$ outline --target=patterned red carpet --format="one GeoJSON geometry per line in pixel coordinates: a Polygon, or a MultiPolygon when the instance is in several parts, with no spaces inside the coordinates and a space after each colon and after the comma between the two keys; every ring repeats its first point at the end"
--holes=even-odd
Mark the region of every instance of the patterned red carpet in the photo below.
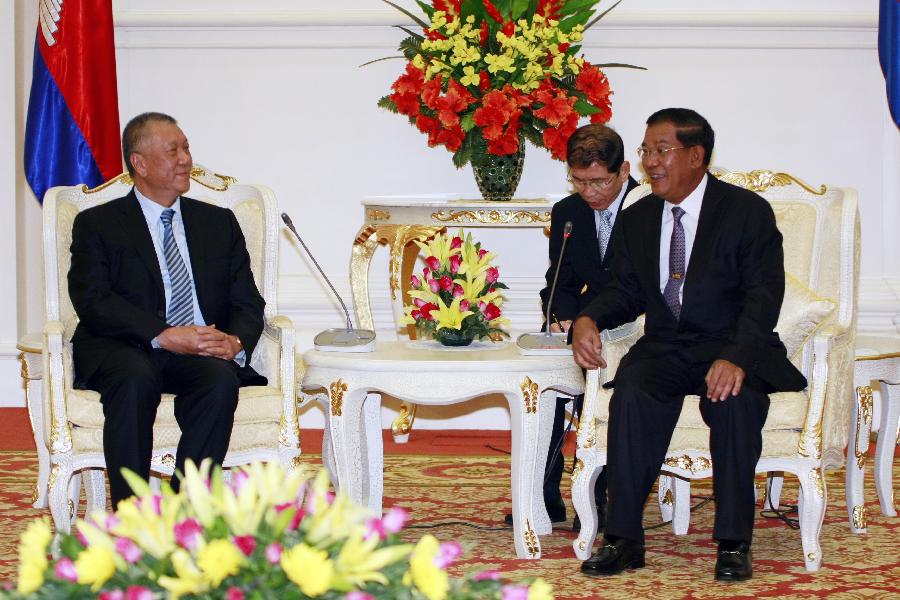
{"type": "MultiPolygon", "coordinates": [[[[803,566],[799,532],[776,520],[758,518],[754,551],[755,576],[749,584],[715,584],[712,578],[715,544],[709,539],[713,513],[711,502],[696,509],[688,536],[675,536],[667,525],[648,532],[647,567],[604,581],[581,577],[571,547],[570,521],[542,539],[544,558],[539,561],[515,560],[510,529],[500,525],[503,514],[509,510],[509,457],[482,445],[480,456],[396,455],[387,447],[385,480],[386,506],[399,505],[412,511],[410,539],[417,539],[427,528],[441,540],[458,539],[466,549],[459,571],[498,569],[510,580],[540,575],[553,584],[558,598],[816,598],[900,598],[900,519],[881,516],[871,487],[867,498],[869,534],[855,537],[848,532],[841,472],[828,475],[829,504],[822,535],[824,566],[818,573],[807,573],[803,566]]],[[[29,506],[37,466],[33,451],[0,451],[0,582],[15,578],[17,539],[29,519],[44,513],[29,506]]],[[[797,483],[787,478],[782,498],[785,503],[796,502],[797,483]]],[[[648,503],[646,525],[660,523],[655,501],[648,503]]],[[[708,484],[695,484],[696,503],[710,492],[708,484]]],[[[307,461],[319,463],[319,455],[306,454],[307,461]]]]}

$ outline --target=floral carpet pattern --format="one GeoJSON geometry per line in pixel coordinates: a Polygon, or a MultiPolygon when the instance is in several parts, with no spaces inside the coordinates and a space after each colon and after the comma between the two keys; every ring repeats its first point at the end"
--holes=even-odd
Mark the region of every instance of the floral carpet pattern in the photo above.
{"type": "MultiPolygon", "coordinates": [[[[511,581],[539,575],[553,584],[558,599],[704,598],[900,598],[900,517],[881,516],[871,479],[867,481],[868,534],[850,535],[844,506],[843,470],[827,474],[829,501],[821,538],[825,563],[818,573],[808,573],[803,566],[800,534],[779,520],[757,517],[754,544],[754,578],[742,584],[715,584],[712,575],[716,545],[710,538],[715,504],[702,500],[711,494],[709,482],[694,482],[695,508],[688,536],[675,536],[667,524],[652,529],[647,532],[647,567],[605,580],[581,576],[571,546],[575,534],[571,532],[572,507],[569,502],[569,521],[556,526],[552,535],[541,537],[543,557],[540,561],[516,560],[510,529],[502,524],[503,514],[510,511],[509,456],[391,456],[385,456],[385,506],[401,506],[411,511],[411,522],[406,534],[412,541],[428,531],[442,540],[458,539],[465,551],[456,571],[463,572],[497,569],[511,581]]],[[[46,512],[30,508],[36,466],[35,453],[27,451],[0,451],[0,583],[15,579],[18,537],[29,520],[46,512]]],[[[796,503],[798,483],[788,474],[782,494],[782,504],[796,503]]],[[[645,510],[645,524],[648,528],[661,523],[654,496],[645,510]]],[[[320,465],[319,455],[306,454],[303,460],[320,465]]]]}

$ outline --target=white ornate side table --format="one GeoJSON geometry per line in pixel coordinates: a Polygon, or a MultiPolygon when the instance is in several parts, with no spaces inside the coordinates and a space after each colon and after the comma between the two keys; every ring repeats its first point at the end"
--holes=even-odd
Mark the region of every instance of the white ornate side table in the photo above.
{"type": "MultiPolygon", "coordinates": [[[[550,214],[554,199],[516,199],[506,202],[490,202],[482,200],[454,198],[444,195],[429,196],[376,196],[363,200],[364,222],[354,241],[351,255],[350,278],[354,306],[359,328],[374,329],[368,289],[368,273],[373,256],[380,244],[389,247],[389,285],[395,322],[399,321],[409,288],[409,281],[420,249],[412,241],[426,241],[447,227],[530,228],[542,228],[549,234],[550,214]]],[[[415,416],[415,406],[404,403],[392,427],[392,432],[397,443],[406,441],[415,416]]],[[[408,337],[415,339],[414,327],[409,326],[408,337]]]]}
{"type": "Polygon", "coordinates": [[[372,353],[333,353],[310,350],[303,355],[306,369],[302,387],[309,389],[323,388],[328,422],[323,457],[333,456],[336,483],[355,500],[381,513],[383,491],[383,451],[380,415],[381,394],[420,404],[444,405],[461,402],[489,393],[502,393],[509,402],[512,425],[511,476],[515,547],[518,558],[541,558],[539,535],[550,533],[551,525],[543,500],[542,484],[545,459],[549,446],[556,393],[580,394],[585,386],[582,372],[570,356],[521,356],[511,343],[494,344],[474,342],[475,347],[468,349],[440,349],[434,341],[380,341],[372,353]]]}
{"type": "Polygon", "coordinates": [[[866,514],[863,489],[864,471],[871,431],[878,431],[875,455],[874,480],[882,514],[888,516],[895,516],[892,470],[900,420],[900,337],[859,336],[855,339],[857,348],[854,375],[856,400],[853,404],[848,456],[846,472],[846,493],[851,532],[866,533],[866,514]],[[880,384],[880,402],[876,402],[871,385],[876,381],[880,384]]]}

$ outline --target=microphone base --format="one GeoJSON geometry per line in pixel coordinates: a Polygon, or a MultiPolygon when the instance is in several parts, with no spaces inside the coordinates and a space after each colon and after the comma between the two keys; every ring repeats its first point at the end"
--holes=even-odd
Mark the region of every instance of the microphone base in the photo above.
{"type": "Polygon", "coordinates": [[[360,353],[373,351],[375,347],[376,333],[370,330],[339,328],[333,328],[321,332],[314,337],[314,348],[319,351],[330,352],[337,352],[360,353]]]}
{"type": "Polygon", "coordinates": [[[568,333],[552,333],[548,336],[545,332],[539,332],[535,333],[526,333],[519,336],[516,341],[517,350],[523,355],[571,355],[572,351],[571,346],[567,344],[568,333]]]}

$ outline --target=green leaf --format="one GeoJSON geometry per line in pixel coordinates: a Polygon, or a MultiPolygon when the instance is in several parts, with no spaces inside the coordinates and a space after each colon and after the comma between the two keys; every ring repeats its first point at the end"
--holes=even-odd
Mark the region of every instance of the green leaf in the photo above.
{"type": "Polygon", "coordinates": [[[583,25],[590,17],[594,12],[591,10],[583,10],[569,16],[560,21],[559,28],[563,33],[569,33],[574,29],[576,25],[583,25]]]}
{"type": "Polygon", "coordinates": [[[379,62],[387,60],[398,59],[407,59],[402,55],[395,55],[393,56],[389,56],[376,59],[368,61],[359,65],[359,69],[360,68],[379,62]]]}
{"type": "Polygon", "coordinates": [[[60,546],[61,553],[67,557],[74,560],[84,548],[75,536],[71,535],[63,536],[60,546]]]}
{"type": "Polygon", "coordinates": [[[594,64],[593,66],[600,68],[628,68],[640,70],[647,70],[647,68],[645,67],[638,66],[625,63],[604,63],[602,64],[594,64]]]}
{"type": "Polygon", "coordinates": [[[416,23],[424,29],[422,30],[428,29],[429,25],[424,21],[406,9],[394,3],[389,0],[381,0],[391,6],[395,8],[410,18],[416,23]]]}
{"type": "Polygon", "coordinates": [[[579,11],[586,9],[591,9],[597,4],[597,0],[569,0],[564,5],[561,11],[561,15],[571,15],[579,11]]]}
{"type": "Polygon", "coordinates": [[[474,117],[474,112],[470,112],[465,114],[461,116],[460,121],[460,126],[464,132],[468,132],[475,126],[474,117]]]}
{"type": "Polygon", "coordinates": [[[431,19],[435,10],[432,6],[420,0],[416,0],[416,2],[426,15],[431,19]]]}
{"type": "Polygon", "coordinates": [[[575,102],[574,107],[577,112],[582,116],[587,116],[601,112],[602,110],[583,100],[580,99],[575,102]]]}
{"type": "Polygon", "coordinates": [[[399,113],[398,109],[394,101],[391,100],[389,96],[384,96],[378,100],[377,105],[378,106],[394,113],[399,113]]]}
{"type": "Polygon", "coordinates": [[[396,25],[395,27],[405,32],[411,37],[415,38],[421,41],[425,39],[425,36],[417,33],[406,27],[400,25],[396,25]]]}
{"type": "MultiPolygon", "coordinates": [[[[529,8],[532,0],[513,0],[511,7],[511,16],[514,21],[517,20],[523,16],[529,8]]],[[[537,3],[535,1],[535,8],[537,3]]]]}
{"type": "Polygon", "coordinates": [[[585,31],[591,27],[600,20],[606,15],[620,4],[622,0],[619,0],[612,5],[612,6],[601,13],[595,18],[591,21],[585,25],[585,31]]]}
{"type": "Polygon", "coordinates": [[[473,145],[472,142],[473,133],[465,137],[460,148],[452,157],[452,162],[457,169],[460,169],[471,161],[473,145]]]}

